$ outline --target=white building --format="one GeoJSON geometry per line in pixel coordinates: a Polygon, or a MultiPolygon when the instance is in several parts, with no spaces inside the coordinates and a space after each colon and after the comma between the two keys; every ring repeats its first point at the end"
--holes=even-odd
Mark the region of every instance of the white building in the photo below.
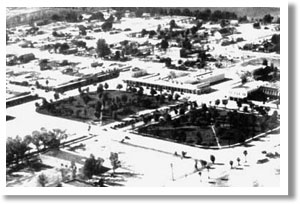
{"type": "Polygon", "coordinates": [[[250,82],[242,86],[235,87],[229,90],[228,92],[228,96],[229,98],[238,99],[242,99],[247,98],[250,93],[255,91],[259,89],[259,88],[265,84],[264,82],[260,81],[252,81],[254,82],[250,82]]]}

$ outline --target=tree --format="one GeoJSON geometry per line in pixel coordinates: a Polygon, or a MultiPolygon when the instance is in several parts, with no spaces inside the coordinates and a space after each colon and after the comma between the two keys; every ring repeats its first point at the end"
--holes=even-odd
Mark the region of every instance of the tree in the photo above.
{"type": "Polygon", "coordinates": [[[100,118],[100,112],[96,111],[94,114],[97,119],[99,120],[100,118]]]}
{"type": "Polygon", "coordinates": [[[109,88],[109,85],[106,83],[105,82],[104,87],[106,90],[109,88]]]}
{"type": "MultiPolygon", "coordinates": [[[[99,101],[98,100],[95,106],[96,113],[97,112],[99,112],[100,113],[102,109],[102,103],[99,101]]],[[[97,116],[96,115],[96,117],[97,117],[97,116]]],[[[100,117],[100,116],[99,115],[99,117],[100,117]]]]}
{"type": "Polygon", "coordinates": [[[200,160],[201,166],[204,168],[206,168],[207,164],[207,161],[203,160],[200,160]]]}
{"type": "Polygon", "coordinates": [[[41,186],[41,187],[45,187],[48,182],[49,182],[47,176],[43,173],[41,173],[38,177],[38,181],[37,179],[38,184],[42,185],[41,186]]]}
{"type": "Polygon", "coordinates": [[[69,12],[68,12],[65,18],[66,21],[69,22],[78,22],[78,16],[76,12],[72,11],[71,11],[69,12]]]}
{"type": "Polygon", "coordinates": [[[121,56],[121,52],[119,50],[115,51],[114,61],[115,60],[120,60],[121,56]]]}
{"type": "Polygon", "coordinates": [[[126,103],[128,100],[128,98],[126,94],[124,94],[121,96],[121,100],[124,102],[122,103],[126,103]]]}
{"type": "Polygon", "coordinates": [[[254,24],[253,22],[253,27],[256,29],[260,29],[261,27],[259,22],[255,22],[254,24]]]}
{"type": "Polygon", "coordinates": [[[168,100],[169,102],[173,100],[173,95],[172,94],[168,94],[168,100]]]}
{"type": "Polygon", "coordinates": [[[190,50],[192,47],[192,45],[189,39],[186,37],[184,41],[182,43],[182,47],[188,50],[190,50]]]}
{"type": "Polygon", "coordinates": [[[228,103],[228,100],[226,99],[224,99],[223,98],[222,103],[225,107],[225,109],[228,103]]]}
{"type": "Polygon", "coordinates": [[[158,24],[157,29],[157,33],[160,33],[161,29],[161,24],[158,24]]]}
{"type": "Polygon", "coordinates": [[[244,150],[243,153],[245,157],[245,163],[247,163],[247,154],[248,154],[247,150],[244,150]]]}
{"type": "Polygon", "coordinates": [[[142,29],[141,34],[142,38],[143,37],[147,34],[148,34],[148,31],[146,29],[142,29]]]}
{"type": "Polygon", "coordinates": [[[211,20],[216,22],[220,19],[222,18],[222,11],[218,10],[216,10],[212,13],[211,18],[211,20]]]}
{"type": "Polygon", "coordinates": [[[263,17],[263,21],[265,24],[269,24],[273,22],[272,21],[274,17],[269,14],[268,14],[263,17]]]}
{"type": "Polygon", "coordinates": [[[152,97],[156,94],[157,94],[157,91],[153,88],[151,88],[150,93],[152,97]]]}
{"type": "Polygon", "coordinates": [[[142,96],[144,92],[144,88],[143,87],[139,87],[139,88],[138,92],[137,92],[139,96],[142,96]]]}
{"type": "Polygon", "coordinates": [[[62,18],[57,14],[53,14],[51,18],[51,20],[56,21],[60,21],[62,18]]]}
{"type": "Polygon", "coordinates": [[[106,22],[113,23],[114,21],[114,16],[112,15],[111,14],[107,20],[106,18],[106,22]]]}
{"type": "Polygon", "coordinates": [[[215,163],[215,156],[214,155],[210,155],[210,159],[213,164],[215,163]]]}
{"type": "Polygon", "coordinates": [[[220,103],[220,100],[218,98],[215,102],[215,104],[217,107],[220,103]]]}
{"type": "Polygon", "coordinates": [[[118,158],[118,153],[111,152],[110,155],[109,159],[110,159],[113,171],[113,175],[115,173],[115,169],[116,169],[121,166],[120,163],[119,159],[118,158]]]}
{"type": "Polygon", "coordinates": [[[136,17],[142,17],[143,13],[144,13],[142,9],[143,8],[138,8],[135,13],[136,17]]]}
{"type": "Polygon", "coordinates": [[[226,26],[227,24],[226,20],[224,19],[222,19],[220,23],[220,25],[222,28],[226,26]]]}
{"type": "Polygon", "coordinates": [[[88,159],[86,159],[86,160],[83,167],[83,172],[84,176],[88,178],[89,179],[93,178],[92,177],[95,173],[96,164],[96,160],[93,154],[92,153],[88,159]]]}
{"type": "Polygon", "coordinates": [[[271,39],[271,42],[275,44],[280,44],[280,35],[278,34],[274,34],[271,39]]]}
{"type": "Polygon", "coordinates": [[[111,30],[113,26],[112,22],[108,21],[106,22],[104,22],[101,26],[101,27],[103,31],[107,31],[111,30]]]}
{"type": "Polygon", "coordinates": [[[59,98],[59,93],[57,92],[55,92],[54,95],[55,100],[58,100],[59,98]]]}
{"type": "Polygon", "coordinates": [[[95,13],[94,13],[90,16],[89,21],[94,20],[96,20],[105,21],[104,14],[101,12],[97,12],[95,13]]]}
{"type": "Polygon", "coordinates": [[[240,159],[241,158],[237,157],[238,166],[240,166],[240,159]]]}
{"type": "Polygon", "coordinates": [[[203,140],[200,132],[198,132],[196,133],[197,139],[197,144],[200,145],[202,144],[203,140]]]}
{"type": "Polygon", "coordinates": [[[115,15],[118,21],[120,21],[122,17],[123,13],[122,15],[122,12],[118,11],[113,15],[115,15]]]}
{"type": "Polygon", "coordinates": [[[101,85],[100,83],[97,88],[97,91],[96,91],[98,94],[102,94],[104,90],[103,87],[102,83],[101,85]]]}
{"type": "Polygon", "coordinates": [[[244,76],[241,76],[241,83],[244,84],[248,81],[246,80],[248,80],[246,75],[242,75],[244,76]]]}
{"type": "Polygon", "coordinates": [[[233,166],[233,161],[231,159],[229,163],[231,167],[232,170],[233,166]]]}
{"type": "Polygon", "coordinates": [[[170,67],[172,62],[172,59],[169,57],[165,59],[165,65],[166,67],[170,67]]]}
{"type": "Polygon", "coordinates": [[[175,20],[172,19],[169,24],[170,24],[170,30],[174,29],[172,28],[177,28],[178,26],[176,24],[175,20]]]}
{"type": "Polygon", "coordinates": [[[164,38],[161,42],[161,50],[162,48],[165,52],[166,50],[169,46],[169,44],[167,40],[165,39],[164,38]]]}
{"type": "Polygon", "coordinates": [[[110,54],[111,52],[109,47],[108,46],[108,45],[104,39],[99,39],[97,42],[97,46],[96,51],[99,57],[103,58],[104,57],[110,54]]]}
{"type": "Polygon", "coordinates": [[[177,92],[175,95],[175,100],[177,101],[180,97],[180,96],[177,92]]]}
{"type": "Polygon", "coordinates": [[[69,49],[70,47],[67,43],[63,43],[60,47],[60,53],[64,52],[64,51],[69,49]]]}
{"type": "Polygon", "coordinates": [[[263,59],[262,65],[267,66],[268,66],[268,60],[267,59],[263,59]]]}
{"type": "Polygon", "coordinates": [[[239,17],[239,20],[238,18],[239,23],[247,23],[248,22],[248,18],[245,14],[245,16],[239,17]]]}
{"type": "Polygon", "coordinates": [[[116,88],[119,89],[120,92],[120,89],[124,88],[123,87],[123,85],[122,84],[118,84],[116,88]]]}
{"type": "Polygon", "coordinates": [[[242,102],[239,100],[236,101],[236,102],[239,109],[242,107],[242,102]]]}

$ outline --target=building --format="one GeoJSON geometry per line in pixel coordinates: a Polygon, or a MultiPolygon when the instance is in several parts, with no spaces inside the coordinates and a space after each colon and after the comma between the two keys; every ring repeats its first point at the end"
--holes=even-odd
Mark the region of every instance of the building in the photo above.
{"type": "Polygon", "coordinates": [[[228,97],[232,100],[245,99],[253,92],[258,90],[265,94],[266,97],[277,99],[280,97],[280,89],[278,84],[276,83],[268,83],[261,81],[254,81],[241,86],[239,86],[229,90],[228,93],[228,97]]]}
{"type": "Polygon", "coordinates": [[[210,85],[205,83],[201,84],[195,85],[179,83],[180,82],[169,82],[161,80],[156,80],[156,81],[148,79],[131,78],[133,79],[128,79],[123,81],[128,85],[126,86],[138,87],[142,86],[157,89],[155,90],[160,90],[160,89],[173,92],[187,93],[191,94],[195,94],[199,95],[208,91],[210,87],[208,86],[210,85]]]}
{"type": "Polygon", "coordinates": [[[261,91],[269,97],[272,98],[278,99],[280,96],[280,88],[278,83],[266,83],[266,84],[260,87],[261,91]]]}
{"type": "Polygon", "coordinates": [[[160,90],[160,89],[168,91],[184,93],[192,94],[196,94],[198,95],[203,93],[207,93],[210,89],[210,84],[223,80],[225,77],[224,73],[221,73],[209,71],[210,72],[196,73],[192,74],[190,73],[183,74],[180,71],[181,76],[170,79],[169,77],[156,77],[159,75],[151,76],[152,77],[134,78],[123,81],[129,86],[133,86],[136,87],[143,86],[152,88],[160,90]]]}
{"type": "Polygon", "coordinates": [[[244,99],[248,97],[249,94],[259,89],[264,83],[265,82],[259,81],[252,81],[254,82],[250,82],[241,86],[235,87],[229,90],[228,93],[228,98],[232,100],[244,99]]]}
{"type": "Polygon", "coordinates": [[[28,53],[30,54],[26,54],[19,56],[19,59],[20,63],[28,63],[30,61],[35,59],[35,55],[32,53],[28,53]]]}

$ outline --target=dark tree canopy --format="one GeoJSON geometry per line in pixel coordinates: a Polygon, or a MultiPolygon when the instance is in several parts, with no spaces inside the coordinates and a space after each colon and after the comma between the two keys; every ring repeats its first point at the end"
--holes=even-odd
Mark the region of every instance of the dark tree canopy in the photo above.
{"type": "Polygon", "coordinates": [[[274,17],[269,14],[268,14],[263,17],[263,21],[265,24],[269,24],[273,22],[272,21],[274,17]]]}
{"type": "Polygon", "coordinates": [[[165,50],[169,47],[169,44],[167,40],[165,39],[164,38],[161,42],[161,47],[164,51],[165,50]]]}
{"type": "Polygon", "coordinates": [[[111,30],[113,26],[112,22],[108,21],[104,23],[103,23],[101,27],[103,31],[107,31],[111,30]]]}
{"type": "Polygon", "coordinates": [[[110,49],[108,45],[104,39],[99,39],[97,42],[97,46],[96,51],[99,57],[104,57],[110,54],[111,53],[110,49]]]}

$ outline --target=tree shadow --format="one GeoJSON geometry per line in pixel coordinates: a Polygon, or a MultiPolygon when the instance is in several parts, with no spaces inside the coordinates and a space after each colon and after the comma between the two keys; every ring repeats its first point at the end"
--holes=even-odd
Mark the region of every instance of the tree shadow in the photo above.
{"type": "Polygon", "coordinates": [[[244,168],[240,167],[236,167],[235,170],[244,170],[244,168]]]}
{"type": "Polygon", "coordinates": [[[244,147],[251,147],[255,146],[255,145],[248,143],[243,144],[244,147]]]}
{"type": "Polygon", "coordinates": [[[46,169],[50,169],[53,168],[53,167],[42,163],[38,161],[34,162],[27,164],[24,163],[16,165],[8,169],[7,174],[10,174],[14,172],[20,172],[18,171],[29,172],[39,172],[46,169]]]}
{"type": "Polygon", "coordinates": [[[224,163],[215,163],[212,165],[224,165],[224,163]]]}

